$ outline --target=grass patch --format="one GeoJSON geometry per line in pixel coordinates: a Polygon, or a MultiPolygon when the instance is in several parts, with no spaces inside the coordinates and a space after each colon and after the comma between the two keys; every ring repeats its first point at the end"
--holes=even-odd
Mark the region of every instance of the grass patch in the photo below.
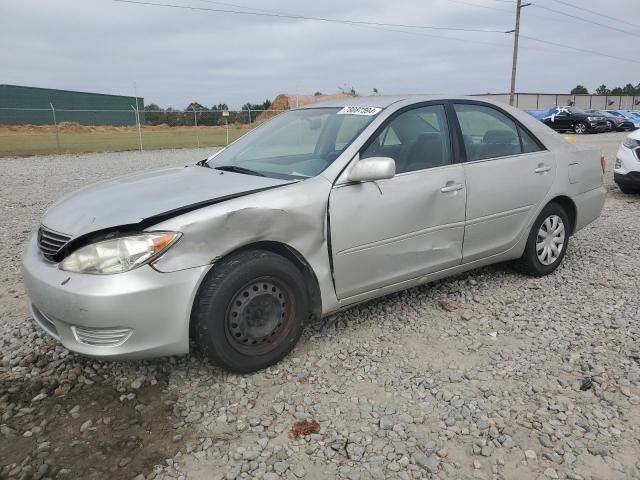
{"type": "MultiPolygon", "coordinates": [[[[0,127],[0,157],[17,156],[44,155],[60,153],[82,153],[139,150],[139,137],[136,127],[91,127],[61,128],[59,135],[60,148],[58,148],[54,127],[25,127],[0,127]]],[[[225,146],[227,142],[227,135],[225,127],[159,127],[142,127],[142,145],[144,150],[225,146]]],[[[233,141],[250,130],[246,126],[229,125],[229,142],[233,141]]]]}

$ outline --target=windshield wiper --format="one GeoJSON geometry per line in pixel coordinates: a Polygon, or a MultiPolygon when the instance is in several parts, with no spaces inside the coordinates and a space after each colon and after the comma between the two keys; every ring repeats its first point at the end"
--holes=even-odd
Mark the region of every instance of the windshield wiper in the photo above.
{"type": "Polygon", "coordinates": [[[250,169],[238,166],[230,165],[221,165],[223,166],[214,167],[214,169],[224,171],[229,171],[229,172],[245,174],[258,176],[265,177],[265,174],[250,169]]]}

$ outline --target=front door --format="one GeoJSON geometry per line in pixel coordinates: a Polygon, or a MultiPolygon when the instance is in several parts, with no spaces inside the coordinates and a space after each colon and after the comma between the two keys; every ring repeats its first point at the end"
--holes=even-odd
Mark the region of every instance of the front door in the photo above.
{"type": "Polygon", "coordinates": [[[360,159],[376,156],[392,157],[396,163],[396,174],[394,178],[373,182],[348,183],[334,186],[330,196],[329,215],[333,266],[337,297],[343,299],[461,264],[464,231],[466,190],[463,165],[454,162],[449,125],[444,104],[428,104],[397,113],[382,126],[360,153],[360,159]]]}

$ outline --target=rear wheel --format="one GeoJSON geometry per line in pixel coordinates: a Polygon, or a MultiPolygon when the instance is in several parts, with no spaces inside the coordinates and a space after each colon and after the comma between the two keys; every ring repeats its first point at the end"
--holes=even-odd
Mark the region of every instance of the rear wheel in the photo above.
{"type": "Polygon", "coordinates": [[[583,122],[579,122],[575,124],[574,129],[575,133],[578,134],[583,134],[587,133],[587,125],[583,122]]]}
{"type": "Polygon", "coordinates": [[[204,281],[195,300],[192,315],[195,339],[198,345],[210,360],[227,370],[238,373],[247,373],[265,368],[279,361],[291,351],[302,334],[304,320],[309,316],[309,304],[304,278],[299,269],[289,260],[268,251],[253,250],[231,255],[214,268],[204,281]]]}
{"type": "Polygon", "coordinates": [[[552,273],[559,265],[564,257],[568,244],[570,232],[570,226],[568,216],[563,208],[558,203],[549,203],[542,211],[532,226],[523,255],[516,263],[516,267],[522,272],[536,277],[552,273]]]}

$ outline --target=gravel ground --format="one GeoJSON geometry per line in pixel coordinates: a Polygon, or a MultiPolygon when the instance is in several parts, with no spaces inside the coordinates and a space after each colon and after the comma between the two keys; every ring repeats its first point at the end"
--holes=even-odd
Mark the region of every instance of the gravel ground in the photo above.
{"type": "Polygon", "coordinates": [[[36,328],[27,313],[19,263],[25,241],[47,206],[58,197],[85,184],[140,169],[195,161],[205,154],[196,150],[116,153],[0,160],[2,210],[0,237],[0,478],[188,478],[192,479],[283,478],[413,479],[417,478],[556,479],[640,479],[640,317],[638,297],[640,262],[640,196],[623,196],[612,182],[611,165],[622,134],[579,136],[579,141],[602,146],[607,154],[609,194],[602,217],[572,238],[565,261],[553,275],[538,280],[522,276],[501,264],[373,301],[310,325],[295,351],[277,366],[250,376],[231,375],[212,367],[197,355],[134,363],[104,363],[71,354],[36,328]],[[583,380],[592,379],[591,389],[580,390],[583,380]]]}

